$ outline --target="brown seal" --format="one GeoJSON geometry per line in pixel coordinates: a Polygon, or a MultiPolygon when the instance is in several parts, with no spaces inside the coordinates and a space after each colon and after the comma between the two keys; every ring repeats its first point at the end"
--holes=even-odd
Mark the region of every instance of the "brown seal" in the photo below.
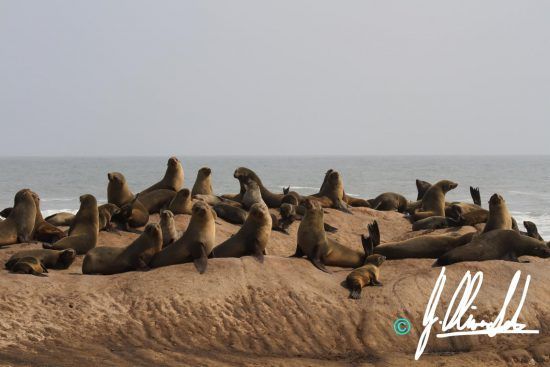
{"type": "Polygon", "coordinates": [[[489,215],[489,211],[485,209],[481,208],[477,210],[464,210],[462,206],[458,205],[451,205],[451,209],[447,216],[452,219],[456,221],[459,225],[463,226],[467,225],[471,226],[475,226],[477,224],[486,223],[488,219],[489,215]]]}
{"type": "Polygon", "coordinates": [[[463,235],[425,235],[398,242],[389,242],[380,245],[380,238],[378,225],[375,221],[369,228],[369,233],[374,245],[374,253],[383,255],[388,259],[425,258],[435,258],[454,248],[464,245],[470,242],[477,232],[470,232],[463,235]]]}
{"type": "Polygon", "coordinates": [[[38,241],[52,243],[57,241],[62,238],[66,237],[66,233],[55,226],[45,221],[41,213],[40,206],[40,200],[39,196],[35,193],[31,191],[35,204],[36,209],[36,213],[34,227],[32,237],[38,241]]]}
{"type": "Polygon", "coordinates": [[[432,229],[432,230],[453,227],[458,227],[464,225],[461,220],[456,219],[447,217],[435,216],[425,218],[417,221],[413,223],[412,228],[413,231],[432,229]]]}
{"type": "Polygon", "coordinates": [[[116,205],[120,208],[129,203],[134,199],[134,195],[131,191],[125,178],[123,174],[118,172],[111,172],[107,174],[107,176],[109,181],[107,189],[107,194],[108,202],[116,205]]]}
{"type": "Polygon", "coordinates": [[[31,241],[36,217],[36,212],[37,210],[32,192],[28,189],[24,189],[17,192],[14,199],[14,205],[8,216],[5,220],[0,222],[0,246],[9,245],[17,243],[22,243],[31,241]]]}
{"type": "MultiPolygon", "coordinates": [[[[364,261],[364,265],[350,272],[346,279],[346,284],[350,292],[350,298],[355,299],[360,299],[363,286],[382,286],[382,284],[379,280],[379,268],[386,258],[382,255],[377,254],[373,254],[373,242],[368,238],[369,245],[365,248],[368,249],[367,255],[364,261]]],[[[361,239],[365,239],[363,235],[361,239]]]]}
{"type": "Polygon", "coordinates": [[[48,273],[46,267],[37,259],[33,257],[23,257],[16,262],[10,269],[11,272],[19,274],[28,274],[45,277],[46,275],[43,273],[48,273]]]}
{"type": "Polygon", "coordinates": [[[297,246],[296,253],[292,256],[299,257],[306,255],[311,262],[319,269],[323,271],[328,272],[324,265],[356,268],[363,265],[367,251],[363,253],[350,249],[327,237],[324,229],[323,210],[319,202],[313,199],[306,199],[304,203],[306,211],[298,229],[297,246]]]}
{"type": "Polygon", "coordinates": [[[175,215],[181,214],[185,214],[192,215],[192,208],[193,204],[190,193],[189,189],[185,188],[180,190],[172,200],[168,206],[168,209],[175,215]]]}
{"type": "Polygon", "coordinates": [[[161,250],[162,246],[162,233],[159,225],[151,223],[147,225],[143,233],[127,247],[109,247],[105,246],[97,247],[89,251],[84,258],[82,268],[83,274],[103,274],[107,275],[121,273],[129,271],[147,269],[150,261],[153,256],[161,250]]]}
{"type": "Polygon", "coordinates": [[[498,229],[512,229],[512,218],[508,210],[505,200],[499,195],[495,193],[491,197],[489,201],[489,213],[488,217],[487,222],[482,233],[486,233],[493,230],[498,229]]]}
{"type": "Polygon", "coordinates": [[[415,213],[413,217],[415,221],[432,216],[445,216],[445,194],[458,186],[458,184],[448,180],[441,180],[428,189],[423,197],[421,206],[415,213]]]}
{"type": "Polygon", "coordinates": [[[69,229],[68,236],[52,244],[43,244],[44,248],[49,249],[62,250],[71,248],[76,250],[77,254],[84,254],[96,246],[99,232],[99,217],[96,198],[92,195],[87,194],[80,196],[80,207],[70,228],[69,229]]]}
{"type": "Polygon", "coordinates": [[[199,194],[206,195],[215,195],[212,188],[211,177],[212,170],[207,167],[203,167],[198,171],[196,180],[192,189],[192,197],[199,194]]]}
{"type": "Polygon", "coordinates": [[[218,217],[230,223],[235,224],[244,224],[248,214],[245,210],[235,206],[224,203],[220,203],[213,206],[213,208],[216,213],[218,217]]]}
{"type": "Polygon", "coordinates": [[[183,188],[184,180],[184,173],[182,165],[177,157],[169,157],[167,164],[167,168],[164,176],[162,180],[142,191],[140,194],[144,194],[155,190],[162,189],[166,189],[174,191],[178,191],[183,188]]]}
{"type": "Polygon", "coordinates": [[[416,179],[417,195],[417,201],[423,200],[422,199],[427,191],[432,185],[428,182],[422,180],[416,179]]]}
{"type": "Polygon", "coordinates": [[[182,233],[176,229],[176,227],[173,213],[169,210],[162,210],[160,214],[160,225],[162,233],[162,238],[163,242],[162,246],[163,248],[170,244],[174,242],[181,237],[182,233]]]}
{"type": "Polygon", "coordinates": [[[272,219],[267,206],[263,203],[254,203],[251,208],[248,216],[244,224],[238,232],[234,235],[213,249],[212,253],[214,258],[233,257],[239,257],[251,255],[261,262],[263,262],[264,256],[271,232],[272,224],[272,219]]]}
{"type": "Polygon", "coordinates": [[[534,256],[544,258],[550,258],[550,248],[547,243],[527,236],[522,235],[518,232],[513,230],[499,229],[495,229],[477,236],[469,243],[451,250],[440,256],[434,264],[434,266],[444,266],[460,262],[469,261],[504,260],[518,262],[518,258],[522,256],[534,256]]]}
{"type": "Polygon", "coordinates": [[[180,239],[166,247],[153,258],[151,265],[152,268],[190,262],[194,262],[196,268],[201,274],[205,272],[207,267],[207,258],[210,254],[215,243],[215,213],[206,202],[198,201],[193,206],[193,212],[187,229],[180,239]]]}
{"type": "Polygon", "coordinates": [[[160,189],[137,195],[139,200],[150,214],[159,213],[162,208],[168,207],[170,203],[176,196],[176,192],[172,190],[164,189],[160,189]]]}
{"type": "Polygon", "coordinates": [[[32,257],[38,259],[42,263],[44,267],[52,269],[67,269],[74,261],[76,257],[76,251],[73,249],[60,250],[42,249],[35,249],[33,250],[26,250],[20,251],[11,256],[5,264],[6,269],[11,269],[16,262],[25,257],[32,257]]]}
{"type": "Polygon", "coordinates": [[[98,206],[99,231],[104,231],[102,230],[109,231],[114,230],[114,227],[111,221],[114,216],[120,213],[120,208],[114,204],[109,203],[98,206]]]}
{"type": "Polygon", "coordinates": [[[530,237],[537,239],[541,241],[544,241],[540,234],[539,233],[536,224],[530,221],[524,221],[523,224],[527,232],[525,234],[530,237]]]}
{"type": "Polygon", "coordinates": [[[129,227],[135,228],[144,226],[148,223],[149,219],[149,212],[141,202],[142,201],[138,200],[139,195],[136,195],[133,200],[129,203],[121,207],[119,214],[115,217],[117,222],[123,225],[124,229],[129,230],[128,226],[129,227]]]}
{"type": "Polygon", "coordinates": [[[409,203],[409,202],[403,195],[391,192],[387,192],[379,195],[373,199],[367,200],[370,208],[381,211],[397,211],[401,213],[405,212],[409,203]]]}
{"type": "Polygon", "coordinates": [[[278,208],[281,204],[282,199],[284,195],[282,194],[277,194],[273,193],[266,188],[256,173],[249,169],[244,167],[238,167],[234,173],[234,177],[239,180],[240,188],[240,193],[234,196],[223,196],[230,199],[235,200],[240,202],[246,191],[245,184],[250,180],[256,182],[259,187],[262,197],[264,201],[269,208],[278,208]]]}
{"type": "Polygon", "coordinates": [[[248,180],[245,184],[245,188],[246,190],[243,196],[241,201],[243,206],[246,210],[250,209],[254,204],[259,203],[264,203],[259,186],[256,182],[252,180],[248,180]]]}
{"type": "Polygon", "coordinates": [[[67,212],[60,212],[51,215],[45,218],[45,221],[55,226],[70,226],[75,216],[74,214],[67,212]]]}
{"type": "Polygon", "coordinates": [[[349,209],[347,204],[343,200],[344,195],[343,184],[341,177],[337,171],[329,170],[328,177],[326,175],[320,190],[319,193],[309,196],[309,198],[313,198],[319,202],[322,207],[331,208],[337,209],[347,213],[352,213],[349,209]]]}

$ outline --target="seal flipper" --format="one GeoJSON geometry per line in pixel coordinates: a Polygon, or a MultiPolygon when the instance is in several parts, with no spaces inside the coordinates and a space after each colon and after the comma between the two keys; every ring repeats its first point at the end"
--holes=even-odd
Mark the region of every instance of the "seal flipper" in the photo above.
{"type": "Polygon", "coordinates": [[[38,272],[34,270],[32,270],[31,273],[32,275],[42,277],[47,277],[47,275],[43,273],[38,272]]]}
{"type": "Polygon", "coordinates": [[[324,224],[324,229],[325,231],[330,233],[334,233],[338,231],[338,228],[332,226],[325,222],[326,223],[322,223],[324,224]]]}
{"type": "Polygon", "coordinates": [[[301,258],[305,255],[302,250],[298,245],[296,248],[296,249],[295,253],[289,257],[296,257],[301,258]]]}
{"type": "Polygon", "coordinates": [[[349,214],[353,214],[352,212],[347,205],[342,200],[338,200],[335,204],[335,209],[336,209],[349,214]]]}
{"type": "Polygon", "coordinates": [[[373,248],[378,246],[379,244],[380,246],[380,236],[379,227],[377,221],[374,221],[372,224],[368,225],[369,236],[372,242],[372,244],[373,248]]]}
{"type": "Polygon", "coordinates": [[[286,195],[288,194],[290,190],[290,186],[289,186],[285,188],[283,186],[283,194],[286,195]]]}
{"type": "Polygon", "coordinates": [[[205,247],[203,243],[200,243],[198,247],[196,245],[191,251],[192,255],[194,264],[199,273],[202,274],[206,271],[207,265],[207,261],[208,257],[207,256],[205,247]]]}
{"type": "Polygon", "coordinates": [[[257,240],[255,240],[252,245],[253,246],[252,251],[252,256],[261,263],[265,262],[264,261],[264,251],[257,240]]]}
{"type": "Polygon", "coordinates": [[[349,298],[354,299],[360,299],[361,297],[362,288],[360,287],[358,288],[356,288],[350,289],[350,293],[349,298]]]}
{"type": "Polygon", "coordinates": [[[470,186],[470,192],[472,199],[474,203],[475,204],[481,207],[482,206],[480,194],[479,187],[473,188],[475,187],[470,186]]]}
{"type": "Polygon", "coordinates": [[[325,266],[321,259],[321,246],[317,245],[313,252],[313,256],[308,256],[309,259],[315,267],[322,271],[330,274],[331,273],[325,266]]]}

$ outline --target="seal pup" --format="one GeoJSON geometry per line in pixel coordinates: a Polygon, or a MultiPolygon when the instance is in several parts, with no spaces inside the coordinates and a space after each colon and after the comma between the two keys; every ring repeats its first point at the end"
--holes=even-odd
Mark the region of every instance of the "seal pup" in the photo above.
{"type": "Polygon", "coordinates": [[[76,251],[73,249],[60,250],[42,249],[35,249],[31,250],[24,250],[13,254],[5,264],[6,269],[11,269],[21,258],[30,257],[38,259],[44,267],[51,269],[67,269],[74,261],[76,257],[76,251]]]}
{"type": "Polygon", "coordinates": [[[194,184],[191,192],[193,196],[198,194],[209,195],[214,195],[211,180],[211,176],[212,172],[209,167],[203,167],[197,172],[197,177],[194,184]]]}
{"type": "Polygon", "coordinates": [[[309,196],[309,198],[314,198],[320,202],[323,207],[333,208],[347,213],[352,214],[352,213],[348,207],[348,204],[343,201],[344,192],[343,187],[343,182],[339,173],[336,171],[329,170],[330,172],[323,183],[319,192],[319,193],[309,196]]]}
{"type": "Polygon", "coordinates": [[[272,218],[265,203],[254,203],[251,208],[245,223],[237,233],[213,249],[212,254],[214,258],[231,257],[240,257],[248,255],[252,255],[259,261],[263,263],[266,248],[270,237],[272,226],[272,218]]]}
{"type": "Polygon", "coordinates": [[[244,224],[248,214],[245,210],[225,203],[220,203],[213,206],[213,208],[216,213],[218,217],[230,223],[235,224],[244,224]]]}
{"type": "Polygon", "coordinates": [[[537,239],[541,241],[544,241],[540,234],[539,233],[536,224],[530,221],[524,221],[523,224],[527,232],[525,234],[530,237],[537,239]]]}
{"type": "Polygon", "coordinates": [[[14,205],[8,216],[4,221],[0,222],[0,246],[9,245],[17,243],[23,243],[31,241],[33,233],[37,210],[32,192],[28,189],[22,189],[15,194],[14,201],[14,205]]]}
{"type": "Polygon", "coordinates": [[[509,212],[505,201],[501,195],[495,193],[491,197],[489,201],[489,213],[488,217],[487,222],[482,233],[486,233],[493,230],[498,229],[512,229],[513,227],[512,218],[509,212]]]}
{"type": "Polygon", "coordinates": [[[256,182],[259,187],[262,197],[264,201],[269,208],[277,208],[281,205],[281,201],[284,195],[282,194],[277,194],[273,193],[266,188],[263,184],[261,180],[255,172],[245,167],[238,167],[234,172],[234,178],[238,179],[240,186],[240,190],[239,194],[232,196],[223,195],[225,197],[240,202],[246,191],[245,184],[250,180],[256,182]]]}
{"type": "Polygon", "coordinates": [[[31,191],[35,204],[36,209],[36,213],[34,227],[33,231],[32,238],[38,241],[51,243],[57,241],[62,238],[66,237],[66,233],[55,226],[45,221],[42,215],[40,208],[40,199],[37,193],[31,191]]]}
{"type": "MultiPolygon", "coordinates": [[[[429,258],[437,258],[450,250],[464,245],[470,242],[476,234],[476,232],[471,232],[461,235],[426,235],[413,238],[402,241],[380,244],[380,236],[377,222],[375,221],[369,228],[369,236],[372,240],[375,254],[383,255],[388,259],[429,258]]],[[[362,238],[363,246],[367,245],[363,236],[362,238]]]]}
{"type": "Polygon", "coordinates": [[[373,243],[370,241],[363,266],[353,270],[346,278],[346,283],[347,287],[350,291],[349,297],[353,299],[360,299],[361,297],[362,288],[366,286],[382,286],[382,284],[379,280],[379,268],[386,258],[382,255],[377,254],[373,254],[373,243]]]}
{"type": "Polygon", "coordinates": [[[522,256],[534,256],[544,258],[550,257],[550,248],[547,243],[521,234],[514,230],[504,229],[495,229],[477,236],[469,243],[449,251],[440,256],[433,265],[436,266],[445,266],[460,262],[469,261],[504,260],[518,262],[518,258],[522,256]]]}
{"type": "Polygon", "coordinates": [[[125,178],[123,174],[118,172],[111,172],[107,174],[108,180],[107,194],[108,202],[114,204],[120,208],[129,203],[134,199],[134,195],[131,191],[125,178]]]}
{"type": "Polygon", "coordinates": [[[181,237],[182,233],[176,229],[176,227],[173,213],[169,210],[162,210],[160,214],[160,225],[162,233],[162,239],[163,241],[162,246],[163,248],[170,244],[174,242],[181,237]]]}
{"type": "Polygon", "coordinates": [[[187,229],[180,239],[161,250],[162,251],[155,255],[151,262],[151,267],[154,268],[182,263],[193,262],[199,273],[203,274],[206,270],[207,266],[207,258],[211,252],[215,242],[215,213],[206,202],[198,201],[193,206],[192,215],[187,229]]]}
{"type": "Polygon", "coordinates": [[[120,213],[120,208],[114,204],[109,203],[98,206],[99,231],[112,231],[115,229],[111,221],[114,216],[120,213]]]}
{"type": "Polygon", "coordinates": [[[46,267],[37,259],[33,257],[23,257],[16,262],[10,269],[11,273],[24,274],[29,274],[43,277],[48,276],[43,273],[48,273],[46,267]]]}
{"type": "Polygon", "coordinates": [[[136,270],[143,270],[148,269],[148,265],[152,257],[162,249],[162,235],[160,226],[156,223],[152,223],[147,225],[143,233],[134,241],[126,247],[109,247],[105,246],[97,247],[89,251],[84,258],[82,268],[83,274],[105,274],[103,275],[116,274],[136,270]]]}
{"type": "Polygon", "coordinates": [[[458,184],[448,180],[441,180],[428,189],[422,199],[421,207],[417,210],[413,216],[415,221],[432,216],[445,216],[445,194],[458,186],[458,184]]]}
{"type": "Polygon", "coordinates": [[[62,250],[71,248],[75,250],[77,254],[84,254],[96,246],[99,232],[99,216],[96,198],[92,195],[87,194],[80,196],[80,207],[70,228],[69,229],[68,236],[52,244],[43,244],[44,248],[49,249],[62,250]]]}
{"type": "Polygon", "coordinates": [[[164,177],[158,182],[142,191],[140,194],[144,194],[155,190],[164,189],[171,190],[176,192],[183,188],[184,180],[184,173],[182,165],[177,157],[169,157],[167,164],[167,168],[164,177]]]}
{"type": "Polygon", "coordinates": [[[67,212],[60,212],[51,215],[45,218],[44,220],[49,223],[55,226],[70,226],[75,216],[74,214],[67,212]]]}
{"type": "Polygon", "coordinates": [[[174,215],[185,214],[192,215],[192,208],[193,202],[192,202],[190,190],[186,188],[180,190],[172,200],[168,206],[168,208],[174,215]]]}
{"type": "Polygon", "coordinates": [[[327,237],[324,229],[323,210],[319,202],[313,199],[306,199],[304,203],[306,212],[298,228],[297,245],[296,251],[293,257],[300,257],[307,256],[314,266],[323,271],[329,272],[324,265],[356,268],[362,266],[366,256],[367,250],[363,253],[350,249],[327,237]]]}

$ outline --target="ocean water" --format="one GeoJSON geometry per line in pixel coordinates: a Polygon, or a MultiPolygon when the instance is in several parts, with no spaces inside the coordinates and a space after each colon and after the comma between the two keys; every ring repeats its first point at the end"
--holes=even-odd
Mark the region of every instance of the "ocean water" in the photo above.
{"type": "MultiPolygon", "coordinates": [[[[459,183],[459,187],[446,195],[449,201],[470,201],[469,185],[480,187],[483,206],[487,208],[487,201],[494,192],[504,196],[510,210],[520,225],[523,220],[530,220],[536,223],[542,236],[550,237],[550,156],[429,156],[277,157],[217,157],[213,156],[195,157],[179,156],[185,170],[185,186],[191,188],[199,168],[205,166],[212,168],[214,190],[218,193],[236,193],[239,189],[238,182],[232,175],[236,167],[243,166],[253,169],[269,189],[275,192],[282,192],[282,188],[290,185],[292,189],[303,194],[317,193],[327,169],[332,168],[339,171],[343,176],[346,193],[365,198],[371,198],[383,192],[391,191],[400,193],[412,200],[416,198],[415,178],[433,183],[441,179],[449,179],[459,183]]],[[[79,204],[78,196],[88,193],[95,195],[99,203],[106,203],[107,173],[115,170],[124,174],[133,192],[138,192],[161,179],[165,172],[167,157],[95,157],[80,158],[70,157],[58,158],[23,157],[17,158],[0,158],[0,209],[13,205],[13,196],[20,188],[30,188],[40,195],[43,214],[47,215],[60,211],[77,211],[79,204]]]]}

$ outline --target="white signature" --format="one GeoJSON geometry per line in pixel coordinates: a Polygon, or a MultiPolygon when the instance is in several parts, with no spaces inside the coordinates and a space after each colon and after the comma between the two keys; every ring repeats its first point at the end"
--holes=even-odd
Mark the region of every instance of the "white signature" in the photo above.
{"type": "Polygon", "coordinates": [[[442,332],[435,335],[440,338],[469,335],[486,335],[493,337],[498,334],[538,334],[539,330],[526,330],[526,325],[517,322],[526,297],[531,277],[527,275],[520,302],[511,320],[505,320],[506,310],[515,292],[521,275],[521,271],[517,271],[512,279],[501,309],[494,321],[489,322],[482,320],[478,321],[470,314],[466,315],[469,309],[474,310],[478,308],[473,304],[483,282],[483,274],[480,270],[472,277],[468,270],[457,288],[451,300],[442,322],[435,314],[436,309],[446,281],[445,267],[443,267],[428,302],[423,320],[424,329],[420,337],[415,356],[415,361],[420,358],[427,344],[433,325],[439,321],[442,332]],[[463,286],[462,297],[453,313],[453,308],[463,286]],[[453,329],[458,330],[453,332],[447,332],[453,329]],[[466,321],[461,320],[467,316],[466,321]]]}

